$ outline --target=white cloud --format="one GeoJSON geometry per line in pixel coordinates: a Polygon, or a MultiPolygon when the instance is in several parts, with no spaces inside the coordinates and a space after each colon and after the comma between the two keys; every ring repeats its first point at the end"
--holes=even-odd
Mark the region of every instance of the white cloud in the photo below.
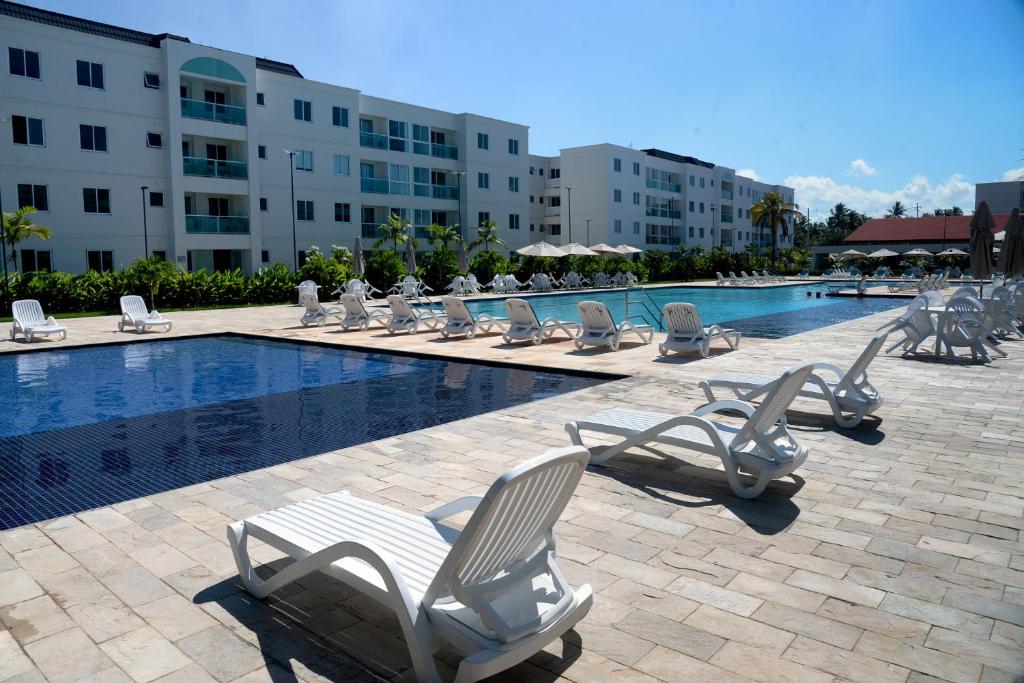
{"type": "Polygon", "coordinates": [[[850,163],[849,175],[856,176],[873,176],[878,173],[877,169],[872,167],[863,159],[856,159],[850,163]]]}
{"type": "Polygon", "coordinates": [[[1002,177],[1002,181],[1015,181],[1024,178],[1024,167],[1019,168],[1010,169],[1005,172],[1002,177]]]}
{"type": "Polygon", "coordinates": [[[755,181],[759,181],[760,177],[755,170],[750,168],[740,169],[736,171],[736,175],[745,177],[755,181]]]}
{"type": "Polygon", "coordinates": [[[966,181],[961,174],[954,174],[941,183],[933,184],[923,175],[914,176],[903,187],[890,191],[869,189],[846,183],[838,183],[828,176],[791,176],[785,179],[784,185],[794,188],[796,201],[804,208],[811,206],[814,219],[822,219],[835,204],[841,202],[853,209],[874,217],[881,217],[896,200],[900,201],[910,209],[909,215],[914,215],[914,204],[920,204],[920,213],[940,208],[958,206],[968,211],[974,206],[974,185],[966,181]]]}

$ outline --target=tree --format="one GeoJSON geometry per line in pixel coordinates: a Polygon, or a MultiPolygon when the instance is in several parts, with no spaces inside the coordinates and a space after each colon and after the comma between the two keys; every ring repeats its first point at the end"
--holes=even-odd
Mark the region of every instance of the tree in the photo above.
{"type": "Polygon", "coordinates": [[[13,213],[4,214],[3,219],[5,240],[9,247],[8,257],[13,265],[15,261],[15,248],[18,243],[30,238],[36,238],[47,241],[53,234],[49,227],[35,224],[31,217],[37,212],[36,207],[28,206],[23,206],[13,213]]]}
{"type": "Polygon", "coordinates": [[[470,249],[475,249],[483,244],[485,251],[489,249],[489,245],[493,243],[496,245],[503,245],[507,243],[499,236],[497,225],[492,221],[488,220],[481,223],[476,229],[478,238],[469,244],[470,249]]]}
{"type": "Polygon", "coordinates": [[[458,223],[450,226],[444,226],[436,224],[431,224],[427,229],[429,243],[434,246],[440,245],[442,250],[448,251],[448,244],[460,241],[460,235],[458,223]]]}
{"type": "Polygon", "coordinates": [[[163,284],[171,284],[177,274],[174,264],[158,256],[150,256],[149,258],[136,260],[127,270],[128,277],[147,289],[150,295],[150,307],[155,309],[155,296],[163,284]]]}
{"type": "Polygon", "coordinates": [[[932,215],[941,217],[942,216],[960,216],[964,215],[963,210],[959,207],[955,206],[947,209],[936,208],[932,213],[932,215]]]}
{"type": "Polygon", "coordinates": [[[897,200],[889,210],[885,217],[890,218],[902,218],[907,216],[907,209],[903,203],[897,200]]]}
{"type": "Polygon", "coordinates": [[[377,229],[381,236],[374,245],[374,248],[379,248],[381,244],[387,241],[392,241],[394,250],[397,254],[397,244],[401,241],[405,241],[409,236],[411,224],[408,220],[396,213],[392,213],[389,217],[386,223],[379,225],[377,229]]]}
{"type": "Polygon", "coordinates": [[[771,234],[771,255],[773,266],[777,260],[778,250],[778,233],[781,229],[783,236],[788,235],[788,217],[801,215],[795,205],[785,203],[781,194],[773,191],[764,195],[761,200],[752,206],[750,210],[751,222],[758,227],[760,234],[767,228],[771,234]]]}

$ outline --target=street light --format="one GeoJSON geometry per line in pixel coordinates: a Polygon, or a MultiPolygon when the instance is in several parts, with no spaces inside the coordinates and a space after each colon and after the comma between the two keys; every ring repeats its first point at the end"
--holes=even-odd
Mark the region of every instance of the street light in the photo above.
{"type": "Polygon", "coordinates": [[[296,207],[294,189],[294,158],[297,152],[286,149],[282,152],[289,157],[291,200],[291,216],[293,239],[293,255],[294,271],[298,273],[298,258],[296,228],[296,207]]]}
{"type": "Polygon", "coordinates": [[[572,187],[567,187],[567,213],[568,233],[569,243],[572,243],[572,236],[571,229],[572,231],[571,216],[571,193],[572,187]]]}
{"type": "Polygon", "coordinates": [[[149,255],[148,244],[148,227],[147,222],[146,199],[146,192],[149,187],[144,185],[140,187],[142,198],[142,210],[144,229],[144,259],[148,259],[149,255]]]}

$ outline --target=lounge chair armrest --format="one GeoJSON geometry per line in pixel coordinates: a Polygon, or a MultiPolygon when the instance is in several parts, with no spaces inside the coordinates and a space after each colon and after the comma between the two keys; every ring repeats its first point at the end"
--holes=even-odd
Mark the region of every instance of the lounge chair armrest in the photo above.
{"type": "Polygon", "coordinates": [[[442,505],[428,512],[424,516],[425,518],[436,522],[450,517],[461,512],[475,510],[484,497],[482,494],[471,494],[442,505]]]}
{"type": "Polygon", "coordinates": [[[150,317],[153,318],[158,318],[162,317],[158,310],[154,309],[150,312],[150,317]]]}
{"type": "Polygon", "coordinates": [[[55,318],[52,315],[47,317],[46,324],[48,326],[57,326],[58,324],[55,318]]]}
{"type": "Polygon", "coordinates": [[[756,409],[753,405],[747,402],[735,399],[725,399],[712,402],[692,412],[691,415],[696,416],[703,416],[712,413],[730,410],[737,411],[749,418],[753,415],[756,409]]]}
{"type": "Polygon", "coordinates": [[[814,371],[821,370],[826,370],[835,374],[837,379],[841,379],[846,375],[846,371],[835,363],[822,362],[820,363],[816,363],[812,366],[814,371]]]}

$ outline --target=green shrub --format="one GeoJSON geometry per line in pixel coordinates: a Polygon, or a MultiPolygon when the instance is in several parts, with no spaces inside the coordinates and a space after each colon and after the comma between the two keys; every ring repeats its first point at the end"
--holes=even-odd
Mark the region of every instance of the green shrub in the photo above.
{"type": "Polygon", "coordinates": [[[515,271],[515,266],[507,259],[502,256],[498,251],[492,249],[478,252],[470,261],[470,272],[476,275],[480,283],[485,284],[490,282],[496,275],[511,273],[515,271]]]}
{"type": "Polygon", "coordinates": [[[385,292],[406,275],[405,259],[390,249],[378,249],[372,251],[365,260],[365,268],[364,279],[377,288],[385,292]]]}
{"type": "Polygon", "coordinates": [[[459,273],[457,254],[449,249],[440,248],[425,253],[418,264],[418,272],[421,272],[424,282],[433,289],[435,294],[445,294],[446,288],[459,273]]]}
{"type": "Polygon", "coordinates": [[[299,271],[299,280],[312,280],[321,286],[321,292],[329,292],[333,291],[352,278],[352,261],[351,252],[343,247],[334,246],[330,257],[325,256],[319,248],[314,245],[307,252],[305,262],[299,271]]]}
{"type": "Polygon", "coordinates": [[[270,267],[260,269],[249,279],[248,288],[248,295],[250,303],[261,304],[278,303],[290,301],[296,297],[297,278],[284,264],[277,263],[270,267]]]}

